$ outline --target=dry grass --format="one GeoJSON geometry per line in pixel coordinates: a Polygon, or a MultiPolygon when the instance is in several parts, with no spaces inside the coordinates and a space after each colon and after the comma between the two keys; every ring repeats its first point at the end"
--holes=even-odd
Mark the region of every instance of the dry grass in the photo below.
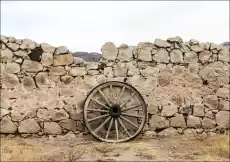
{"type": "Polygon", "coordinates": [[[17,158],[17,161],[37,161],[41,160],[39,154],[38,156],[38,152],[41,152],[42,149],[40,145],[39,144],[35,146],[25,143],[22,139],[18,138],[13,139],[15,140],[10,139],[2,140],[1,138],[1,160],[6,161],[15,161],[17,158]]]}
{"type": "Polygon", "coordinates": [[[60,141],[57,139],[50,141],[47,139],[23,139],[18,137],[14,138],[7,138],[5,137],[1,138],[1,161],[66,161],[73,162],[85,160],[88,161],[94,161],[98,158],[98,161],[112,161],[116,160],[121,161],[132,159],[132,161],[140,161],[140,159],[154,160],[159,161],[165,160],[170,161],[170,160],[175,161],[195,160],[204,161],[229,161],[230,157],[229,152],[229,135],[215,135],[201,140],[194,137],[171,137],[163,139],[137,140],[125,143],[115,144],[101,143],[95,142],[90,145],[77,143],[77,138],[70,141],[66,140],[60,141]]]}
{"type": "Polygon", "coordinates": [[[230,143],[229,138],[229,136],[225,135],[219,135],[218,137],[214,137],[209,139],[203,142],[209,145],[211,144],[211,147],[206,149],[205,149],[204,153],[207,155],[212,155],[226,158],[230,158],[229,141],[230,143]]]}
{"type": "Polygon", "coordinates": [[[112,152],[114,148],[111,147],[105,144],[106,145],[100,145],[94,146],[94,149],[98,152],[104,154],[110,152],[112,152]]]}
{"type": "Polygon", "coordinates": [[[146,150],[140,150],[136,155],[136,156],[140,156],[142,158],[149,160],[153,160],[156,158],[156,154],[155,156],[151,150],[150,151],[146,150]]]}

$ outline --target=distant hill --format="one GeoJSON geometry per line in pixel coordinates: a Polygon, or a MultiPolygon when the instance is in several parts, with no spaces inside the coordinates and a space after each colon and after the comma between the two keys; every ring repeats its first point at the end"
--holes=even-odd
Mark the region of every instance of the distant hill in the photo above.
{"type": "Polygon", "coordinates": [[[230,42],[223,42],[222,45],[225,46],[230,46],[230,42]]]}
{"type": "Polygon", "coordinates": [[[74,55],[74,56],[82,58],[84,61],[89,62],[99,62],[101,58],[102,57],[100,53],[92,52],[91,53],[85,52],[76,52],[72,54],[74,55]]]}

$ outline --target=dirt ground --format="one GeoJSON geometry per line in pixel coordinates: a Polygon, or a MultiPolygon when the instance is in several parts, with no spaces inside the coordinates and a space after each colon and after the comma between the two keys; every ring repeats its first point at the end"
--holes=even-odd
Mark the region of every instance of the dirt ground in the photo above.
{"type": "Polygon", "coordinates": [[[65,137],[50,138],[46,137],[39,138],[1,137],[1,161],[67,161],[71,162],[80,161],[229,161],[230,157],[229,152],[229,135],[216,135],[206,138],[199,138],[192,136],[179,136],[163,138],[156,137],[151,139],[141,138],[129,142],[116,144],[99,142],[91,138],[85,139],[86,137],[69,138],[65,137]]]}

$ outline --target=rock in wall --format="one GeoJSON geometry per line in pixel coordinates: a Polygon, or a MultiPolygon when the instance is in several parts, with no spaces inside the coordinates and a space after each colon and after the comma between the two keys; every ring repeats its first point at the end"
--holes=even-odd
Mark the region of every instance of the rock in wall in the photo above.
{"type": "Polygon", "coordinates": [[[135,87],[142,95],[148,105],[148,119],[145,130],[155,131],[161,135],[184,133],[194,130],[199,133],[207,129],[215,132],[224,129],[230,129],[229,118],[230,113],[229,102],[229,47],[226,47],[212,43],[200,43],[199,41],[192,39],[188,42],[184,42],[180,37],[173,37],[166,40],[156,39],[153,43],[149,42],[142,42],[135,46],[130,46],[123,44],[117,48],[112,42],[107,42],[101,47],[102,57],[99,62],[86,62],[82,59],[74,56],[65,46],[54,47],[46,43],[38,44],[32,40],[26,39],[20,40],[13,37],[1,36],[1,113],[0,117],[2,134],[14,134],[18,133],[23,134],[53,135],[64,134],[68,132],[72,132],[76,134],[85,131],[82,115],[84,100],[91,89],[97,85],[105,81],[116,80],[126,82],[135,87]]]}

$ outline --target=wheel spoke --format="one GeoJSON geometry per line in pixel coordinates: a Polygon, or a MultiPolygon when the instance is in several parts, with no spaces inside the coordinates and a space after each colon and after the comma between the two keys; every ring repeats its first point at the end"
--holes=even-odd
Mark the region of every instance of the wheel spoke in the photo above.
{"type": "Polygon", "coordinates": [[[94,109],[87,109],[87,111],[100,112],[107,112],[108,113],[110,111],[106,110],[94,109]]]}
{"type": "Polygon", "coordinates": [[[138,128],[138,126],[134,123],[128,119],[122,116],[119,117],[124,120],[135,127],[138,128]]]}
{"type": "Polygon", "coordinates": [[[107,131],[105,139],[108,139],[109,134],[114,120],[114,118],[111,118],[108,130],[107,131]]]}
{"type": "Polygon", "coordinates": [[[108,117],[100,126],[96,128],[94,132],[97,133],[109,120],[110,119],[112,118],[110,117],[108,117]]]}
{"type": "Polygon", "coordinates": [[[121,113],[121,115],[132,117],[137,118],[142,118],[142,116],[132,115],[134,114],[121,113]]]}
{"type": "Polygon", "coordinates": [[[111,106],[111,104],[105,96],[103,92],[100,90],[99,91],[99,92],[103,97],[105,99],[109,106],[111,106]]]}
{"type": "Polygon", "coordinates": [[[135,94],[133,93],[129,98],[120,105],[120,107],[123,107],[130,99],[134,97],[135,94]]]}
{"type": "Polygon", "coordinates": [[[108,109],[110,109],[110,108],[99,101],[95,99],[91,98],[91,100],[95,101],[95,102],[104,107],[108,109]]]}
{"type": "MultiPolygon", "coordinates": [[[[137,108],[143,105],[133,105],[135,106],[130,106],[132,107],[125,108],[121,110],[122,112],[125,111],[137,108]]],[[[141,110],[141,109],[140,108],[140,110],[141,110]]]]}
{"type": "Polygon", "coordinates": [[[123,87],[119,97],[117,101],[117,104],[120,104],[120,99],[122,96],[124,92],[125,88],[126,87],[123,87]]]}
{"type": "Polygon", "coordinates": [[[100,116],[87,120],[90,122],[98,119],[99,119],[109,116],[109,114],[105,114],[100,116]]]}
{"type": "Polygon", "coordinates": [[[113,99],[114,98],[113,94],[112,83],[110,86],[110,95],[113,99]]]}
{"type": "Polygon", "coordinates": [[[119,135],[118,124],[117,119],[115,119],[115,123],[116,135],[116,139],[119,140],[119,135]]]}
{"type": "Polygon", "coordinates": [[[118,120],[120,124],[123,128],[129,137],[131,137],[131,136],[128,131],[124,124],[123,123],[119,117],[118,120]]]}

